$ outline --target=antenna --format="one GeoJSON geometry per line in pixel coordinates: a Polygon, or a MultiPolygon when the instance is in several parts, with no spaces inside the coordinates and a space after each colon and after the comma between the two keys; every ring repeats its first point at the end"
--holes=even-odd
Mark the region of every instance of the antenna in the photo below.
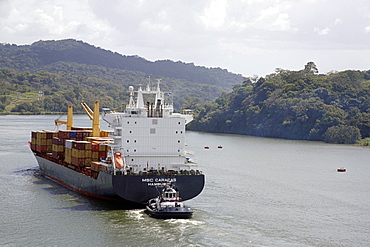
{"type": "Polygon", "coordinates": [[[161,81],[161,79],[157,79],[157,90],[159,90],[159,86],[161,81]]]}
{"type": "Polygon", "coordinates": [[[148,79],[147,91],[150,91],[150,75],[148,79]]]}

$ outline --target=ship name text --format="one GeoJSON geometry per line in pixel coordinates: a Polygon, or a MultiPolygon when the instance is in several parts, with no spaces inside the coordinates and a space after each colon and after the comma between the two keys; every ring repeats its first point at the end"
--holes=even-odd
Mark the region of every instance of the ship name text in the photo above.
{"type": "Polygon", "coordinates": [[[164,186],[168,183],[176,182],[176,178],[143,178],[142,181],[142,183],[147,183],[149,187],[150,186],[164,186]]]}

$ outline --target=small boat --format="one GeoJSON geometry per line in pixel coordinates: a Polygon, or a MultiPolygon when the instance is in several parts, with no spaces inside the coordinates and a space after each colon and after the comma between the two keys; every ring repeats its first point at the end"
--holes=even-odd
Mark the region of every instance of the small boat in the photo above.
{"type": "Polygon", "coordinates": [[[338,168],[337,171],[340,172],[346,172],[346,168],[342,167],[340,168],[338,168]]]}
{"type": "Polygon", "coordinates": [[[220,145],[217,147],[220,149],[223,147],[220,145]]]}
{"type": "Polygon", "coordinates": [[[209,146],[206,146],[203,148],[208,149],[209,149],[209,146]]]}
{"type": "Polygon", "coordinates": [[[187,219],[191,217],[193,213],[190,208],[184,206],[182,200],[179,196],[179,191],[175,190],[172,186],[167,185],[162,191],[162,194],[155,198],[149,200],[146,206],[146,213],[150,216],[154,218],[165,219],[187,219]]]}

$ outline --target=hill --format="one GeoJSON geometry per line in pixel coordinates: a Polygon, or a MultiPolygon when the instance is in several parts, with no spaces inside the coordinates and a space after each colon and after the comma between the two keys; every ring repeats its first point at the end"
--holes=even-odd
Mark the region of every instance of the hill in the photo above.
{"type": "Polygon", "coordinates": [[[36,72],[42,70],[48,71],[61,62],[70,62],[85,65],[93,65],[101,67],[129,71],[137,71],[153,76],[179,79],[200,84],[216,85],[222,88],[226,88],[231,89],[233,84],[241,83],[244,78],[240,75],[229,73],[227,70],[219,68],[209,68],[196,66],[192,63],[175,62],[170,60],[161,60],[153,62],[149,61],[137,56],[127,56],[99,48],[83,42],[71,39],[66,40],[52,41],[39,41],[29,45],[20,46],[7,44],[0,45],[0,67],[3,68],[13,69],[17,71],[36,72]]]}
{"type": "Polygon", "coordinates": [[[236,85],[231,93],[225,93],[213,102],[197,106],[197,119],[190,124],[189,129],[211,132],[242,134],[269,137],[306,140],[324,140],[328,142],[343,143],[353,143],[362,137],[365,138],[370,137],[370,71],[355,71],[351,70],[332,73],[325,75],[319,74],[315,64],[311,61],[301,71],[291,71],[279,69],[274,73],[254,81],[249,78],[240,85],[236,85]]]}
{"type": "MultiPolygon", "coordinates": [[[[88,100],[105,100],[100,98],[103,94],[110,98],[104,106],[114,108],[121,105],[126,98],[126,92],[129,86],[146,85],[150,79],[152,84],[161,78],[161,89],[172,92],[177,111],[183,107],[191,107],[197,103],[203,103],[212,101],[224,91],[230,91],[233,84],[239,84],[244,80],[241,75],[230,73],[226,70],[218,68],[208,68],[197,66],[191,63],[176,62],[165,60],[152,62],[137,56],[127,56],[105,50],[83,42],[71,39],[55,41],[39,41],[30,45],[0,44],[0,66],[3,70],[0,78],[2,105],[0,112],[12,112],[20,110],[19,104],[14,100],[20,98],[16,95],[28,93],[37,95],[37,91],[49,92],[50,101],[59,102],[55,99],[55,95],[63,95],[65,99],[62,105],[69,104],[79,105],[79,100],[87,100],[83,93],[90,92],[93,96],[88,100]],[[74,91],[74,87],[81,94],[71,99],[67,95],[69,91],[74,91]],[[95,90],[102,90],[100,93],[95,90]]],[[[52,112],[56,110],[48,105],[41,106],[41,102],[35,102],[39,97],[29,97],[24,103],[38,105],[37,109],[29,108],[37,112],[52,112]]],[[[27,112],[24,108],[22,112],[27,112]]]]}

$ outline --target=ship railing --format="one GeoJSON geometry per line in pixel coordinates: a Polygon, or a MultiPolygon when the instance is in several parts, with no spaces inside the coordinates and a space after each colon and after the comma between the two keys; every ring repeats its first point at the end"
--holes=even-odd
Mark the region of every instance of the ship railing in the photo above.
{"type": "Polygon", "coordinates": [[[120,175],[125,176],[130,175],[134,176],[153,175],[164,175],[171,176],[178,175],[182,176],[195,175],[202,175],[203,173],[202,171],[193,169],[189,170],[184,169],[182,170],[169,170],[165,171],[161,170],[156,170],[142,171],[134,172],[130,170],[124,171],[111,171],[109,172],[114,174],[112,175],[120,175]]]}

